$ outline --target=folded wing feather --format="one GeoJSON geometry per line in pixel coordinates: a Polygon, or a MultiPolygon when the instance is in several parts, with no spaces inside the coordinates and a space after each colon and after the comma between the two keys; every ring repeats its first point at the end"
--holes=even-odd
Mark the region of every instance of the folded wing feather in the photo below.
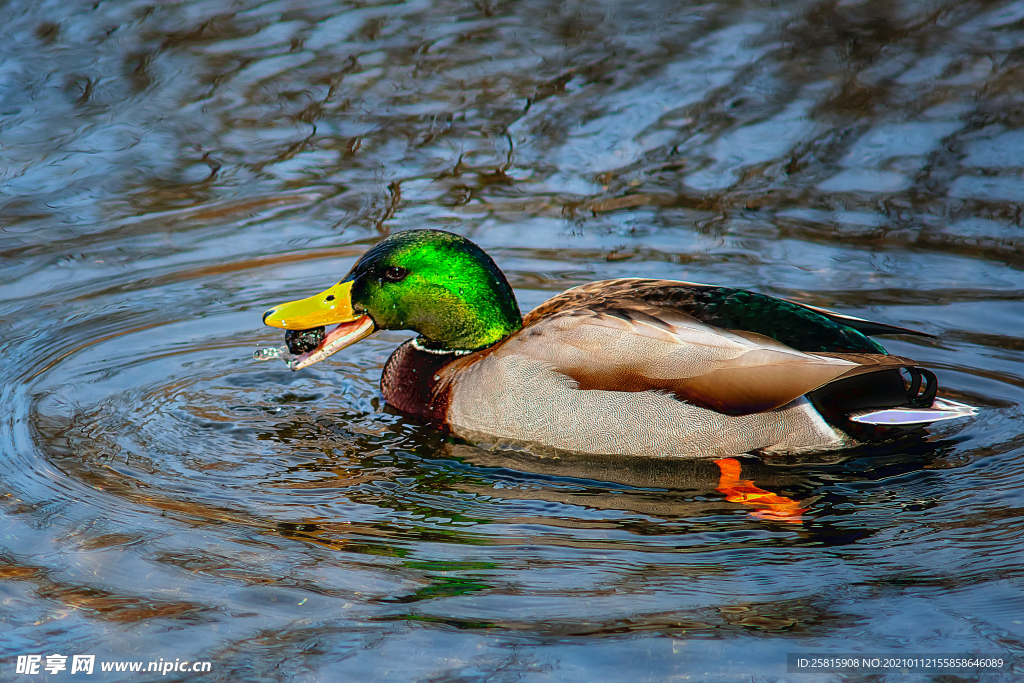
{"type": "Polygon", "coordinates": [[[499,355],[516,354],[547,362],[556,370],[574,379],[582,390],[635,391],[659,390],[671,393],[680,399],[730,415],[742,415],[774,409],[840,377],[908,364],[907,359],[869,354],[816,354],[800,352],[763,335],[741,331],[731,331],[704,324],[686,314],[661,307],[650,307],[638,302],[636,307],[623,308],[621,298],[614,308],[590,307],[548,312],[544,318],[532,320],[524,330],[494,351],[499,355]]]}

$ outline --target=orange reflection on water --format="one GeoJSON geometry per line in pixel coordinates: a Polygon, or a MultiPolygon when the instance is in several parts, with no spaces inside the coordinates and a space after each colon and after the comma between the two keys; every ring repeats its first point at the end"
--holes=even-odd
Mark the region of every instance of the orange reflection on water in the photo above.
{"type": "Polygon", "coordinates": [[[725,494],[727,501],[757,507],[751,513],[755,518],[796,523],[802,523],[802,516],[808,509],[800,507],[801,502],[766,491],[754,485],[753,480],[740,480],[741,462],[734,458],[725,458],[714,461],[721,471],[717,492],[725,494]]]}

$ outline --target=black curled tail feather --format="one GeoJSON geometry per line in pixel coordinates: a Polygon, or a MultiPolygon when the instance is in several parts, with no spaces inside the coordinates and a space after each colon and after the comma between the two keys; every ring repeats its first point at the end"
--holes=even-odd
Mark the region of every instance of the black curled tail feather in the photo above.
{"type": "Polygon", "coordinates": [[[890,368],[837,380],[805,395],[829,424],[842,430],[861,442],[881,441],[898,437],[908,433],[907,427],[866,424],[849,420],[850,413],[861,410],[905,407],[926,408],[931,406],[936,396],[938,384],[935,374],[928,370],[914,366],[906,366],[900,369],[890,368]],[[909,373],[909,382],[904,378],[901,369],[909,373]]]}
{"type": "Polygon", "coordinates": [[[938,387],[938,383],[935,374],[928,370],[918,367],[907,367],[906,370],[911,374],[911,384],[907,393],[909,401],[908,405],[919,408],[924,408],[931,407],[935,399],[938,387]],[[924,390],[920,389],[924,378],[924,390]]]}

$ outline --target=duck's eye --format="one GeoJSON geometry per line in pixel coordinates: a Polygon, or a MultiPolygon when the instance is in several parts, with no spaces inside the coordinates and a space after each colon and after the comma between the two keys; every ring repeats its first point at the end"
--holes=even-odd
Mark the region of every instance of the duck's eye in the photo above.
{"type": "Polygon", "coordinates": [[[387,268],[386,268],[383,274],[383,278],[387,281],[392,282],[398,282],[404,279],[409,273],[408,269],[396,266],[392,266],[387,268]]]}

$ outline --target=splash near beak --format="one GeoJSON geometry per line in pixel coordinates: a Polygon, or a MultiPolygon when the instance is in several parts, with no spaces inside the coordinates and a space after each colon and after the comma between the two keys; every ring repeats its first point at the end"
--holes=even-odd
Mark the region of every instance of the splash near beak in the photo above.
{"type": "Polygon", "coordinates": [[[352,282],[341,282],[325,291],[308,298],[282,304],[263,313],[263,321],[266,325],[292,331],[308,330],[333,324],[338,325],[326,335],[315,348],[291,360],[288,366],[293,370],[298,370],[318,362],[366,337],[376,329],[370,316],[358,314],[353,310],[351,299],[352,282]]]}

